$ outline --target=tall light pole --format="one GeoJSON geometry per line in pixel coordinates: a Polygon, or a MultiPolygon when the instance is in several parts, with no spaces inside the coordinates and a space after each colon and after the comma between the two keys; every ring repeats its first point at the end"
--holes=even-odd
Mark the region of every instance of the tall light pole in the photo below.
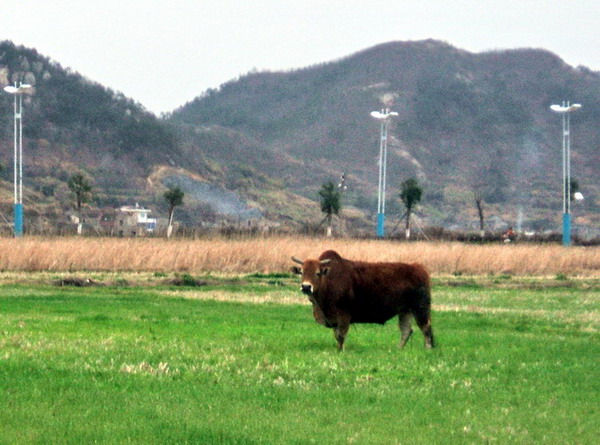
{"type": "Polygon", "coordinates": [[[386,176],[387,166],[387,145],[389,122],[391,117],[398,116],[398,112],[390,112],[389,107],[380,111],[374,111],[370,113],[372,117],[380,121],[381,123],[380,145],[379,162],[378,206],[377,221],[377,237],[384,237],[385,211],[386,176]]]}
{"type": "Polygon", "coordinates": [[[14,233],[16,237],[23,237],[23,175],[22,138],[23,134],[22,129],[22,94],[31,88],[31,85],[15,82],[15,86],[7,86],[3,89],[8,93],[14,95],[14,233]]]}
{"type": "Polygon", "coordinates": [[[571,218],[570,213],[571,189],[570,154],[570,113],[581,108],[581,104],[571,104],[563,101],[562,105],[551,105],[550,108],[553,111],[562,115],[562,149],[563,171],[563,183],[562,187],[563,191],[563,245],[568,247],[571,243],[571,218]]]}

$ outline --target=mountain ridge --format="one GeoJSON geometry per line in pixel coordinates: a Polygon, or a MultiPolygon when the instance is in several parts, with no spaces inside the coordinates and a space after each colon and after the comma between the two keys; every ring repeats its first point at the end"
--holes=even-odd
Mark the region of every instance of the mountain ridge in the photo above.
{"type": "MultiPolygon", "coordinates": [[[[197,175],[216,187],[233,193],[270,220],[296,227],[320,221],[317,191],[323,183],[347,173],[349,190],[344,197],[355,231],[369,230],[375,208],[379,128],[368,113],[388,106],[400,114],[390,127],[388,174],[390,216],[402,214],[398,200],[399,184],[409,177],[418,177],[426,191],[420,212],[426,225],[473,230],[476,219],[472,196],[475,187],[484,188],[487,215],[504,224],[515,225],[520,213],[524,230],[552,230],[559,227],[561,166],[560,151],[560,118],[549,111],[548,105],[566,100],[583,103],[583,108],[572,116],[573,150],[573,173],[588,199],[577,210],[575,224],[593,231],[600,227],[600,186],[597,180],[600,160],[597,123],[600,119],[600,74],[583,67],[573,68],[548,50],[524,49],[472,53],[435,40],[411,42],[388,42],[330,62],[283,72],[251,72],[203,93],[159,120],[136,102],[73,73],[35,52],[8,42],[0,42],[0,81],[8,82],[19,71],[36,75],[36,93],[26,100],[24,126],[27,150],[31,157],[25,185],[43,195],[55,216],[69,204],[64,179],[75,170],[83,170],[93,179],[97,190],[94,206],[115,205],[134,201],[164,209],[158,189],[167,185],[164,181],[149,188],[147,180],[160,166],[183,169],[185,178],[197,175]]],[[[10,170],[12,122],[10,97],[0,97],[0,113],[8,117],[0,125],[0,161],[5,167],[4,180],[10,170]]],[[[220,219],[198,196],[181,214],[187,225],[198,225],[203,218],[220,219]]]]}
{"type": "MultiPolygon", "coordinates": [[[[514,221],[519,212],[535,213],[529,224],[537,230],[558,227],[552,207],[560,209],[560,134],[560,118],[549,112],[549,105],[565,99],[584,103],[584,108],[573,116],[573,172],[592,199],[586,203],[585,211],[598,212],[598,183],[592,180],[597,174],[598,156],[596,148],[599,134],[593,123],[599,118],[599,74],[584,67],[573,68],[549,51],[524,49],[471,53],[441,42],[428,40],[419,42],[391,42],[368,49],[334,62],[285,73],[250,73],[202,95],[175,111],[171,119],[191,125],[218,125],[252,133],[272,149],[276,148],[308,164],[317,164],[324,172],[304,188],[289,171],[286,177],[292,188],[306,195],[314,194],[314,182],[321,182],[335,170],[347,172],[363,184],[377,184],[378,127],[368,117],[369,111],[390,105],[400,114],[390,129],[390,178],[420,176],[426,183],[426,201],[435,201],[426,211],[434,215],[439,208],[447,215],[460,200],[472,225],[475,216],[466,196],[456,197],[456,186],[466,195],[470,183],[489,177],[488,204],[503,203],[513,208],[508,211],[496,206],[492,211],[514,221]],[[354,164],[347,162],[349,152],[354,164]],[[550,184],[558,185],[552,193],[550,184]]],[[[453,225],[452,217],[430,217],[430,224],[453,225]]],[[[398,190],[399,179],[393,179],[392,190],[398,190]]],[[[364,189],[372,198],[374,190],[364,189]]]]}

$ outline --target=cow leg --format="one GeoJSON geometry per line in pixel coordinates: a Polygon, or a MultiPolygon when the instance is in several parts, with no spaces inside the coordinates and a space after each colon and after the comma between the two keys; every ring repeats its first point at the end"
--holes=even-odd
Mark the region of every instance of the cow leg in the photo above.
{"type": "Polygon", "coordinates": [[[434,339],[432,330],[431,325],[431,321],[430,317],[429,310],[424,310],[422,309],[418,311],[415,311],[414,315],[417,323],[424,336],[426,348],[434,348],[434,339]]]}
{"type": "Polygon", "coordinates": [[[334,334],[338,345],[338,350],[343,351],[344,349],[344,344],[345,338],[348,332],[350,324],[350,320],[345,317],[339,319],[337,325],[334,330],[334,334]]]}
{"type": "Polygon", "coordinates": [[[312,304],[313,308],[313,314],[315,321],[324,326],[326,326],[326,323],[324,315],[322,311],[318,305],[314,303],[312,304]]]}
{"type": "Polygon", "coordinates": [[[409,312],[403,312],[399,314],[399,324],[401,332],[400,348],[403,348],[411,336],[413,332],[411,325],[412,314],[409,312]]]}

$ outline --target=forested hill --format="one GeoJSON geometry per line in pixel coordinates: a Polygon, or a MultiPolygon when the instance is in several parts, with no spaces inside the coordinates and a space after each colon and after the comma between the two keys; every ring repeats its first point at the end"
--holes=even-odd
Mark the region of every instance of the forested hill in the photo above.
{"type": "MultiPolygon", "coordinates": [[[[388,164],[388,206],[390,216],[402,214],[398,199],[400,182],[416,176],[426,191],[419,213],[423,224],[472,229],[476,218],[472,197],[475,190],[484,194],[487,216],[501,224],[522,220],[523,228],[552,229],[558,227],[561,176],[560,117],[548,111],[551,104],[567,100],[584,105],[572,117],[572,170],[586,199],[576,210],[578,226],[600,227],[600,149],[600,74],[583,67],[572,67],[548,51],[527,49],[472,54],[439,41],[386,43],[333,62],[286,72],[253,72],[203,93],[165,118],[157,118],[133,100],[89,80],[32,49],[19,47],[10,42],[0,42],[0,87],[20,79],[35,86],[33,93],[25,98],[26,187],[31,204],[25,208],[57,217],[70,205],[65,180],[78,170],[92,178],[96,194],[92,206],[123,205],[138,201],[164,212],[162,189],[173,182],[187,189],[189,199],[179,215],[191,226],[207,218],[215,221],[221,211],[234,220],[237,213],[257,215],[291,225],[320,220],[317,189],[346,172],[348,189],[344,198],[348,215],[357,228],[370,224],[376,207],[379,139],[379,126],[368,114],[386,106],[399,113],[391,125],[388,164]],[[236,203],[230,207],[218,205],[224,195],[236,203]]],[[[0,170],[0,212],[9,212],[12,168],[12,98],[6,94],[0,95],[0,170]]]]}
{"type": "MultiPolygon", "coordinates": [[[[572,67],[550,52],[534,49],[496,51],[474,54],[437,41],[429,40],[416,42],[393,42],[374,47],[337,61],[290,72],[250,73],[203,94],[174,112],[170,121],[202,128],[226,127],[261,141],[262,150],[271,154],[262,171],[278,174],[291,189],[311,197],[321,183],[347,171],[349,179],[348,201],[364,209],[375,210],[379,127],[369,116],[370,111],[387,106],[399,113],[390,130],[389,185],[388,196],[397,199],[400,182],[412,176],[419,178],[426,192],[421,213],[431,224],[448,226],[465,219],[476,219],[472,196],[475,188],[483,193],[489,213],[515,225],[517,217],[533,228],[554,228],[561,198],[561,118],[548,110],[551,104],[567,100],[584,104],[572,117],[572,170],[584,195],[590,197],[578,209],[580,222],[598,226],[600,155],[600,74],[583,67],[572,67]]],[[[254,166],[260,170],[263,158],[257,157],[254,166]]]]}
{"type": "MultiPolygon", "coordinates": [[[[70,176],[79,171],[83,172],[92,180],[95,190],[93,207],[124,205],[136,200],[149,203],[154,199],[146,191],[146,179],[156,165],[169,165],[183,162],[175,129],[146,110],[132,99],[90,80],[31,49],[16,45],[8,40],[0,43],[0,87],[19,81],[35,86],[30,93],[24,96],[24,151],[26,211],[33,217],[54,221],[63,217],[65,211],[72,207],[66,182],[70,176]]],[[[0,140],[0,182],[1,212],[8,213],[11,191],[13,130],[12,126],[13,98],[3,92],[0,96],[0,140]]]]}

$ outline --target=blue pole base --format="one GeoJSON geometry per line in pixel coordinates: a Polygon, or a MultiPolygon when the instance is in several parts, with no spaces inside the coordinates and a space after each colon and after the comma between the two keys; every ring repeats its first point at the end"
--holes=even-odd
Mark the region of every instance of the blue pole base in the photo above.
{"type": "Polygon", "coordinates": [[[381,213],[377,213],[377,236],[382,238],[383,236],[384,238],[384,228],[385,218],[385,214],[381,213]]]}
{"type": "Polygon", "coordinates": [[[571,215],[568,213],[564,213],[563,216],[563,246],[570,246],[571,244],[571,215]]]}
{"type": "Polygon", "coordinates": [[[14,233],[16,237],[23,237],[23,203],[18,203],[14,205],[14,233]]]}

